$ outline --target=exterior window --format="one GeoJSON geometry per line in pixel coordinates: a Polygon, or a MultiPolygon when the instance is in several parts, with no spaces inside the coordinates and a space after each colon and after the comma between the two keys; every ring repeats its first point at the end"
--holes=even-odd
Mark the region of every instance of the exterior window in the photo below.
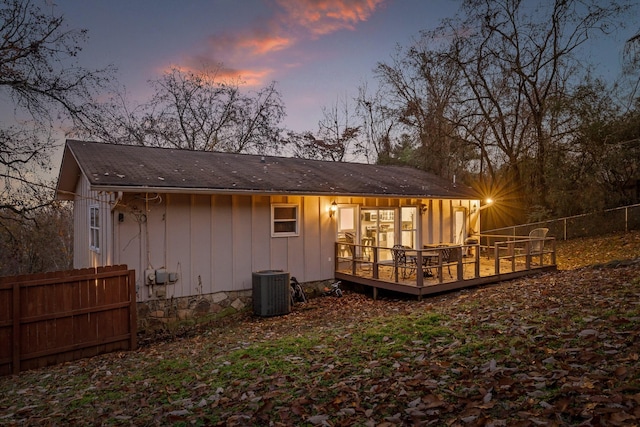
{"type": "Polygon", "coordinates": [[[298,220],[298,211],[299,213],[298,205],[284,204],[280,204],[278,205],[272,205],[272,237],[278,237],[297,236],[299,235],[298,220]]]}
{"type": "Polygon", "coordinates": [[[90,244],[90,249],[95,251],[99,251],[100,247],[99,235],[100,235],[99,209],[98,205],[91,205],[90,208],[90,225],[89,229],[90,235],[89,234],[90,244]]]}
{"type": "Polygon", "coordinates": [[[405,246],[413,248],[417,248],[417,207],[401,207],[401,243],[405,246]]]}

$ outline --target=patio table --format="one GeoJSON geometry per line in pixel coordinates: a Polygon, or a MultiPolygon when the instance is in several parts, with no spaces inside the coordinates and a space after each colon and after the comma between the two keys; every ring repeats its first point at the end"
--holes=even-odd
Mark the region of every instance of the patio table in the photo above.
{"type": "MultiPolygon", "coordinates": [[[[433,276],[431,269],[431,266],[437,265],[439,260],[439,252],[436,250],[422,250],[421,252],[423,272],[423,277],[429,277],[433,276]]],[[[411,250],[406,252],[406,256],[417,266],[418,250],[411,250]]]]}

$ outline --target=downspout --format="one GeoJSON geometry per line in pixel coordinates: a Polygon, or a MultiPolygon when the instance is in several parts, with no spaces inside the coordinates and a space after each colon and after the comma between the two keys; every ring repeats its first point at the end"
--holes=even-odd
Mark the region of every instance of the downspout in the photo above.
{"type": "Polygon", "coordinates": [[[117,207],[120,202],[121,202],[123,197],[123,193],[122,191],[118,191],[112,207],[111,208],[112,213],[117,207]]]}
{"type": "Polygon", "coordinates": [[[116,209],[123,198],[123,191],[118,191],[115,199],[111,208],[111,219],[112,223],[111,228],[112,233],[111,244],[111,256],[113,265],[120,263],[119,259],[115,261],[115,256],[118,252],[117,248],[119,245],[119,241],[117,241],[117,235],[119,235],[116,229],[119,225],[120,222],[118,216],[119,214],[116,209]]]}

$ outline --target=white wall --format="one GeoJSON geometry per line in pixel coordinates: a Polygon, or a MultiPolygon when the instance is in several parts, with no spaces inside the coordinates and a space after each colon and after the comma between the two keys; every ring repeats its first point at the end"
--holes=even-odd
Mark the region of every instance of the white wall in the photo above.
{"type": "Polygon", "coordinates": [[[75,192],[77,195],[74,204],[74,268],[94,267],[115,264],[112,257],[113,251],[113,241],[112,236],[113,228],[113,214],[111,209],[114,203],[114,195],[109,193],[99,193],[90,191],[88,181],[84,179],[80,179],[77,184],[75,192]],[[90,249],[90,209],[91,205],[97,205],[99,209],[100,247],[98,251],[90,249]]]}
{"type": "Polygon", "coordinates": [[[178,274],[178,282],[165,286],[166,298],[251,289],[253,272],[263,270],[284,270],[303,282],[333,279],[334,272],[334,243],[336,239],[335,218],[330,218],[328,212],[331,202],[388,207],[427,205],[427,211],[422,217],[421,236],[423,244],[453,242],[453,213],[456,208],[469,205],[469,201],[403,199],[343,198],[309,196],[211,195],[160,194],[125,194],[111,213],[116,195],[89,192],[87,182],[80,179],[75,206],[75,239],[74,264],[77,268],[102,265],[125,264],[136,270],[138,301],[145,301],[153,297],[155,288],[145,285],[145,270],[165,269],[178,274]],[[292,203],[298,205],[301,220],[299,237],[271,237],[271,207],[272,203],[292,203]],[[100,200],[102,240],[100,254],[89,250],[89,205],[100,200]],[[119,213],[123,213],[123,221],[118,221],[119,213]]]}
{"type": "Polygon", "coordinates": [[[151,299],[153,288],[144,283],[144,271],[148,269],[163,269],[178,273],[179,281],[166,287],[166,297],[178,297],[227,291],[252,289],[252,272],[263,270],[281,270],[289,272],[302,281],[326,280],[334,277],[333,244],[335,236],[331,221],[321,210],[330,204],[329,199],[317,197],[284,197],[226,195],[139,194],[125,196],[120,209],[124,214],[124,221],[115,223],[114,242],[116,248],[114,258],[117,263],[126,264],[135,269],[138,283],[138,300],[151,299]],[[271,203],[294,203],[299,205],[301,221],[299,237],[271,237],[271,203]]]}

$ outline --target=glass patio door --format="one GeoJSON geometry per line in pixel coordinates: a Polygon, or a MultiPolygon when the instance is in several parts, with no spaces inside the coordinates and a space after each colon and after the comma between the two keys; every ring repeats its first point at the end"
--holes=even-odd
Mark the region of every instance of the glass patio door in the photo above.
{"type": "Polygon", "coordinates": [[[418,244],[417,239],[417,207],[401,207],[401,245],[416,249],[418,244]]]}
{"type": "MultiPolygon", "coordinates": [[[[362,208],[361,213],[360,229],[362,245],[376,247],[392,248],[396,242],[395,209],[373,208],[362,208]]],[[[379,255],[380,260],[391,259],[390,251],[381,251],[379,255]]]]}
{"type": "Polygon", "coordinates": [[[338,231],[337,241],[342,244],[338,248],[338,256],[342,258],[348,258],[359,255],[353,253],[353,246],[348,246],[351,245],[358,244],[357,239],[357,210],[356,206],[339,206],[337,214],[337,233],[338,231]]]}

